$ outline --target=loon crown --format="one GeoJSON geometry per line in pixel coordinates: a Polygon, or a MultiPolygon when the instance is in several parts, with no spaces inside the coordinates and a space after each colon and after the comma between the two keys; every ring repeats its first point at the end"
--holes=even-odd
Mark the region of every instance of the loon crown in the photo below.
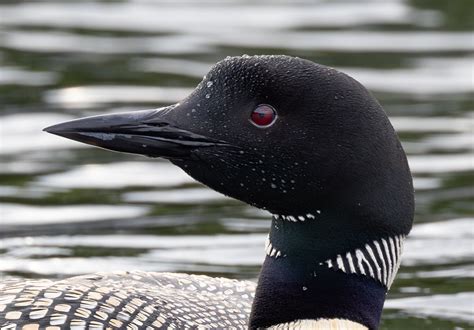
{"type": "MultiPolygon", "coordinates": [[[[186,308],[197,315],[202,308],[195,298],[202,293],[188,288],[211,285],[220,288],[211,278],[187,276],[188,286],[179,286],[168,273],[165,281],[181,292],[168,292],[160,274],[147,273],[100,275],[99,284],[94,284],[85,277],[62,281],[65,290],[74,290],[75,285],[90,288],[100,285],[108,299],[121,287],[129,288],[123,299],[132,299],[135,294],[127,281],[135,275],[136,291],[148,290],[151,282],[160,287],[146,303],[156,309],[148,311],[147,322],[139,321],[153,328],[176,326],[242,327],[247,324],[250,328],[303,326],[307,322],[339,319],[371,329],[378,327],[386,293],[397,272],[404,239],[411,229],[414,205],[412,180],[405,155],[396,134],[380,104],[360,83],[343,73],[307,60],[285,56],[244,56],[227,58],[216,64],[189,96],[177,104],[158,109],[89,117],[45,128],[47,132],[106,149],[168,159],[198,181],[222,193],[273,213],[272,223],[265,249],[266,255],[256,290],[247,282],[220,282],[223,290],[227,287],[232,288],[228,298],[222,300],[218,294],[207,299],[209,308],[219,305],[227,308],[228,314],[210,314],[208,320],[177,313],[170,318],[162,315],[166,308],[160,308],[160,301],[166,300],[173,306],[173,294],[187,297],[186,308]],[[251,313],[248,307],[254,293],[251,313]]],[[[6,302],[3,313],[18,316],[17,321],[6,319],[8,324],[28,324],[29,306],[14,308],[6,302]]],[[[65,325],[90,325],[91,320],[76,314],[81,305],[79,300],[74,317],[61,319],[65,325]]],[[[118,309],[111,309],[101,324],[113,327],[112,319],[126,325],[133,321],[117,318],[118,309]]],[[[46,311],[44,317],[54,317],[46,311]]]]}

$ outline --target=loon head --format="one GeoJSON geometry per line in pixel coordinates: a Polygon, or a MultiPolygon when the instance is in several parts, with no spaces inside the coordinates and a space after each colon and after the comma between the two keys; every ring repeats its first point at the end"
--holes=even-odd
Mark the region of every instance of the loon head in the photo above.
{"type": "Polygon", "coordinates": [[[273,217],[265,261],[250,322],[252,327],[264,327],[296,320],[335,317],[349,319],[370,327],[377,327],[386,292],[396,272],[402,241],[411,229],[414,205],[412,181],[405,154],[394,130],[379,103],[360,83],[343,73],[307,60],[285,56],[243,56],[228,58],[216,64],[189,96],[177,104],[159,109],[95,116],[63,123],[46,128],[48,132],[111,150],[167,158],[197,180],[222,193],[273,213],[273,217]],[[340,299],[327,299],[329,287],[340,299]],[[367,312],[361,309],[361,304],[369,305],[367,312]]]}

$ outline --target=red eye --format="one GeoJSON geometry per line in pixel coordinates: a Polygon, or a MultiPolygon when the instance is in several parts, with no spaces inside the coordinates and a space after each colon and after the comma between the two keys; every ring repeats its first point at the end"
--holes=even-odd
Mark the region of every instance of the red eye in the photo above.
{"type": "Polygon", "coordinates": [[[263,104],[256,107],[252,112],[250,118],[250,120],[255,126],[260,127],[267,127],[274,123],[275,120],[277,116],[277,114],[273,107],[272,106],[263,104]]]}

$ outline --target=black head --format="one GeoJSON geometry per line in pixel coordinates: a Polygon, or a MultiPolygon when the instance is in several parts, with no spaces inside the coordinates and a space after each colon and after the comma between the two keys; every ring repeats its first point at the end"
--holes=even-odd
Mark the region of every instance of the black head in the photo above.
{"type": "Polygon", "coordinates": [[[412,182],[405,155],[384,111],[372,95],[355,80],[336,70],[301,59],[283,56],[244,57],[228,58],[219,63],[210,71],[192,94],[164,117],[184,129],[228,143],[237,149],[205,148],[195,150],[198,161],[180,160],[173,161],[196,179],[223,193],[274,213],[286,215],[313,213],[318,209],[322,213],[330,212],[334,209],[352,219],[362,218],[374,220],[366,224],[368,228],[377,228],[388,232],[407,233],[411,225],[413,206],[413,193],[412,182]],[[260,127],[252,122],[252,113],[261,105],[269,105],[276,111],[276,118],[271,125],[260,127]]]}
{"type": "Polygon", "coordinates": [[[346,75],[333,69],[302,59],[285,56],[243,56],[229,58],[217,63],[188,97],[177,104],[164,109],[87,118],[50,127],[47,131],[83,142],[114,150],[168,158],[197,180],[220,192],[276,214],[291,215],[317,214],[331,233],[366,233],[370,236],[379,235],[407,234],[411,227],[413,212],[413,193],[412,182],[405,155],[384,111],[372,95],[358,82],[346,75]]]}

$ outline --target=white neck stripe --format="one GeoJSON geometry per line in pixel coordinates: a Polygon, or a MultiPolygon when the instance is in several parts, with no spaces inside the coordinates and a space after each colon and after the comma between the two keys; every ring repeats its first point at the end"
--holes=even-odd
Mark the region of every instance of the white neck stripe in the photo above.
{"type": "MultiPolygon", "coordinates": [[[[335,257],[320,263],[320,265],[325,265],[329,268],[337,270],[347,273],[357,274],[369,277],[381,283],[389,289],[394,280],[400,265],[404,239],[404,235],[386,238],[382,238],[366,244],[362,248],[347,252],[343,255],[339,254],[335,257]]],[[[284,253],[273,246],[268,236],[266,242],[265,249],[266,255],[273,258],[286,257],[284,253]]]]}
{"type": "Polygon", "coordinates": [[[336,259],[329,259],[324,263],[330,268],[348,273],[354,273],[370,277],[380,282],[389,289],[394,280],[400,266],[403,243],[405,236],[400,235],[393,237],[388,237],[388,244],[386,239],[375,240],[371,243],[366,244],[364,248],[353,251],[347,252],[345,256],[337,255],[336,259]],[[344,263],[348,264],[350,268],[349,271],[344,267],[344,263]],[[381,241],[385,253],[382,252],[379,241],[381,241]],[[353,259],[357,260],[357,269],[354,265],[353,259]],[[382,267],[380,267],[377,258],[382,261],[382,267]],[[376,275],[373,269],[378,270],[376,275]]]}
{"type": "Polygon", "coordinates": [[[321,210],[316,210],[316,214],[308,213],[301,215],[287,215],[273,214],[273,218],[276,219],[280,219],[291,222],[302,222],[313,219],[316,219],[317,215],[321,214],[321,210]]]}
{"type": "Polygon", "coordinates": [[[284,254],[279,250],[274,247],[270,241],[269,236],[268,236],[265,243],[265,252],[268,256],[276,258],[282,257],[286,257],[286,255],[284,254]]]}
{"type": "MultiPolygon", "coordinates": [[[[381,282],[382,282],[381,269],[380,264],[379,266],[378,262],[370,245],[366,244],[365,247],[368,252],[371,259],[377,271],[377,280],[381,282]]],[[[375,279],[375,276],[374,277],[375,279]]]]}

